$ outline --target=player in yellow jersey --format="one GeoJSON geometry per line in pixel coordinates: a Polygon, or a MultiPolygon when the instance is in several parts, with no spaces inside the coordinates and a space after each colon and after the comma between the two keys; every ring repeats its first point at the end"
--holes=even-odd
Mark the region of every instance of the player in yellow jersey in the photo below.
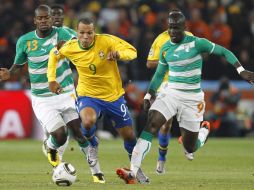
{"type": "MultiPolygon", "coordinates": [[[[165,173],[165,166],[167,150],[168,150],[168,146],[170,138],[170,129],[172,125],[172,119],[171,119],[163,125],[160,129],[158,133],[159,148],[159,154],[156,169],[156,173],[161,174],[165,173]]],[[[148,56],[146,66],[147,64],[147,68],[156,68],[158,64],[160,50],[161,48],[170,38],[168,31],[164,31],[159,35],[157,37],[154,41],[150,49],[148,56]]],[[[168,79],[168,73],[166,73],[164,79],[164,81],[160,88],[163,88],[163,85],[165,85],[168,79]]],[[[188,35],[194,35],[191,33],[186,31],[185,33],[188,35]]]]}
{"type": "MultiPolygon", "coordinates": [[[[122,86],[122,82],[117,65],[117,60],[128,61],[135,59],[137,55],[136,49],[131,45],[118,37],[106,34],[96,34],[94,23],[90,18],[83,18],[78,21],[77,33],[78,39],[71,40],[64,44],[59,50],[56,48],[51,51],[50,54],[48,69],[48,78],[50,90],[54,93],[61,93],[62,88],[56,81],[56,73],[57,61],[65,57],[69,59],[76,67],[79,76],[77,88],[77,106],[83,126],[85,130],[85,134],[93,148],[89,152],[90,160],[94,162],[97,160],[98,146],[98,142],[95,133],[96,128],[95,123],[100,114],[106,114],[112,121],[116,129],[124,140],[124,146],[130,157],[131,157],[132,151],[136,143],[136,139],[134,131],[132,127],[132,120],[128,110],[124,96],[124,90],[122,86]]],[[[149,182],[149,180],[140,169],[137,175],[137,180],[141,183],[145,183],[149,182]]],[[[130,182],[135,184],[135,181],[130,182]]]]}

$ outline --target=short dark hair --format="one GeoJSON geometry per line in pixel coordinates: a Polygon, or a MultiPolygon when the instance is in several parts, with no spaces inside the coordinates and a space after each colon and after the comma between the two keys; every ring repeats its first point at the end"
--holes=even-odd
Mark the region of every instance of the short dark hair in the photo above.
{"type": "Polygon", "coordinates": [[[48,5],[42,4],[44,5],[39,5],[35,10],[35,17],[37,15],[39,10],[47,11],[50,16],[51,14],[51,9],[48,5]]]}
{"type": "Polygon", "coordinates": [[[169,23],[172,19],[178,22],[186,23],[185,22],[185,17],[181,10],[176,9],[169,12],[169,21],[168,19],[169,23]]]}
{"type": "Polygon", "coordinates": [[[52,11],[54,9],[60,9],[64,11],[64,6],[60,4],[53,4],[51,7],[52,11]]]}
{"type": "Polygon", "coordinates": [[[78,27],[79,23],[88,24],[94,24],[94,20],[92,18],[88,17],[82,17],[84,18],[80,18],[78,21],[77,25],[78,27]]]}

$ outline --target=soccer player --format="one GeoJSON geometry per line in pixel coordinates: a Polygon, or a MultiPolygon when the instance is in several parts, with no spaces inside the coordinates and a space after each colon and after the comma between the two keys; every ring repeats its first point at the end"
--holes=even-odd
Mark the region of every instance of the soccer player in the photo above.
{"type": "Polygon", "coordinates": [[[171,118],[176,115],[178,119],[181,133],[185,156],[190,160],[194,159],[193,153],[204,145],[207,139],[209,132],[209,123],[205,122],[200,126],[200,122],[203,120],[203,116],[205,104],[204,99],[204,94],[200,87],[201,78],[202,60],[201,53],[210,53],[222,56],[231,64],[235,67],[240,76],[245,80],[251,83],[254,81],[254,73],[244,69],[232,52],[221,46],[213,43],[204,38],[199,38],[195,36],[189,36],[184,33],[185,27],[185,17],[182,12],[174,10],[169,13],[169,34],[172,38],[164,44],[160,52],[160,57],[158,66],[151,82],[147,93],[144,98],[144,109],[149,111],[147,125],[142,132],[133,151],[130,170],[127,170],[123,168],[118,169],[119,176],[125,181],[127,181],[135,179],[137,172],[141,165],[142,161],[151,148],[151,142],[153,137],[153,133],[171,118]],[[152,97],[155,97],[155,93],[162,82],[164,75],[170,69],[170,74],[167,85],[162,90],[155,100],[155,101],[150,108],[150,101],[152,97]]]}
{"type": "MultiPolygon", "coordinates": [[[[56,73],[57,61],[63,58],[67,58],[76,66],[79,77],[78,81],[77,90],[78,99],[77,104],[84,129],[86,130],[86,137],[94,148],[94,154],[93,161],[96,162],[98,149],[98,141],[95,135],[96,126],[95,125],[97,119],[101,113],[106,114],[113,122],[116,129],[124,141],[124,147],[131,158],[132,151],[136,143],[136,139],[134,131],[132,127],[132,120],[128,110],[124,96],[124,91],[117,64],[117,60],[127,61],[135,59],[138,56],[135,48],[125,41],[115,36],[104,34],[96,34],[94,22],[89,18],[83,18],[78,21],[77,32],[78,38],[69,41],[59,49],[55,48],[51,50],[49,59],[48,74],[49,87],[52,93],[57,93],[62,91],[62,85],[56,81],[56,73]]],[[[148,178],[143,173],[140,168],[137,172],[137,179],[140,183],[144,183],[148,182],[148,178]]],[[[134,180],[129,183],[134,183],[134,180]]]]}
{"type": "MultiPolygon", "coordinates": [[[[16,54],[13,66],[9,70],[5,68],[0,68],[0,80],[8,80],[14,73],[27,62],[31,85],[32,101],[32,107],[37,118],[50,134],[50,135],[47,141],[46,140],[48,160],[53,167],[56,167],[59,163],[59,157],[57,149],[65,143],[67,138],[66,125],[72,132],[74,137],[78,143],[82,152],[89,157],[89,143],[82,134],[80,128],[80,120],[75,108],[75,102],[72,97],[74,94],[74,87],[71,70],[68,62],[64,59],[59,60],[57,71],[57,80],[62,86],[64,92],[59,95],[50,92],[47,80],[47,71],[49,52],[59,41],[66,41],[72,38],[72,35],[64,29],[58,28],[52,26],[51,9],[46,5],[40,5],[35,11],[34,23],[37,29],[21,36],[18,40],[16,47],[16,54]]],[[[98,162],[94,163],[88,159],[88,162],[94,178],[94,182],[105,183],[105,181],[98,162]]]]}
{"type": "MultiPolygon", "coordinates": [[[[54,4],[56,5],[51,6],[51,14],[53,26],[60,28],[60,27],[66,30],[74,37],[78,36],[77,35],[75,31],[65,26],[63,26],[64,16],[64,10],[62,6],[58,4],[54,4]]],[[[64,160],[63,159],[63,155],[68,145],[69,141],[69,134],[67,138],[67,139],[64,145],[60,146],[57,150],[59,154],[60,161],[64,160]]],[[[49,136],[49,133],[43,128],[44,129],[44,133],[43,142],[44,142],[42,148],[44,154],[47,155],[46,148],[46,142],[49,136]]],[[[64,61],[68,61],[67,59],[64,61]]]]}
{"type": "Polygon", "coordinates": [[[76,37],[77,35],[76,31],[75,31],[72,29],[63,25],[64,19],[64,10],[63,6],[59,5],[60,4],[56,4],[51,6],[51,17],[52,15],[53,26],[60,27],[66,30],[71,34],[76,37]]]}
{"type": "MultiPolygon", "coordinates": [[[[159,130],[158,135],[159,146],[158,150],[159,154],[157,162],[156,171],[157,174],[164,174],[165,172],[165,167],[166,157],[168,149],[168,146],[170,138],[170,129],[172,125],[172,120],[174,119],[171,119],[165,123],[159,130]]],[[[161,48],[170,38],[169,33],[168,31],[164,31],[164,32],[157,36],[152,45],[149,52],[146,65],[147,65],[147,68],[156,68],[158,64],[159,58],[159,53],[161,48]]],[[[163,82],[157,93],[158,95],[158,93],[161,87],[162,88],[167,84],[168,76],[168,72],[166,72],[165,75],[163,82]]],[[[192,33],[185,31],[186,35],[192,35],[192,33]]]]}

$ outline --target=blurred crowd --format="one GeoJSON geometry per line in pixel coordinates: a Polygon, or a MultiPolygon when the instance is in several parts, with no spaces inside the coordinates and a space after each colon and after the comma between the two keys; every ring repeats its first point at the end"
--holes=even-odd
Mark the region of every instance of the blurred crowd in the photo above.
{"type": "MultiPolygon", "coordinates": [[[[180,8],[185,14],[188,20],[187,29],[197,36],[207,38],[214,42],[224,46],[232,50],[239,58],[241,62],[246,69],[253,70],[251,64],[254,60],[254,48],[252,45],[254,41],[254,0],[215,0],[211,1],[207,0],[126,0],[43,0],[26,0],[22,1],[16,0],[0,0],[0,61],[0,66],[9,68],[13,63],[15,52],[15,45],[18,38],[23,34],[34,29],[33,19],[34,15],[34,9],[40,4],[46,4],[51,5],[56,4],[63,4],[65,11],[65,17],[64,24],[69,27],[75,29],[77,24],[78,19],[84,16],[92,16],[97,22],[97,32],[102,33],[109,33],[120,37],[126,40],[135,46],[138,51],[138,58],[134,64],[120,64],[123,81],[134,80],[150,80],[154,70],[146,69],[146,60],[151,44],[156,36],[167,29],[167,19],[169,10],[180,8]]],[[[231,79],[239,79],[237,74],[231,66],[223,60],[214,56],[206,57],[203,72],[203,79],[213,80],[218,79],[224,75],[231,79]]],[[[29,88],[24,77],[16,76],[25,88],[29,88]]]]}

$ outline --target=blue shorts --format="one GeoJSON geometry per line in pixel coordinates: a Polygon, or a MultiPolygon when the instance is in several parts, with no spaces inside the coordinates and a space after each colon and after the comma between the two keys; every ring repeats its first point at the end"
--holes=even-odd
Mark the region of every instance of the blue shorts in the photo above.
{"type": "Polygon", "coordinates": [[[113,122],[113,126],[117,128],[119,128],[127,126],[132,126],[132,120],[130,114],[126,105],[126,100],[125,102],[124,96],[122,96],[114,102],[110,102],[104,101],[100,99],[83,96],[79,96],[77,100],[77,106],[78,112],[79,112],[86,107],[90,107],[94,109],[96,111],[97,117],[97,118],[102,114],[106,114],[113,122]]]}

